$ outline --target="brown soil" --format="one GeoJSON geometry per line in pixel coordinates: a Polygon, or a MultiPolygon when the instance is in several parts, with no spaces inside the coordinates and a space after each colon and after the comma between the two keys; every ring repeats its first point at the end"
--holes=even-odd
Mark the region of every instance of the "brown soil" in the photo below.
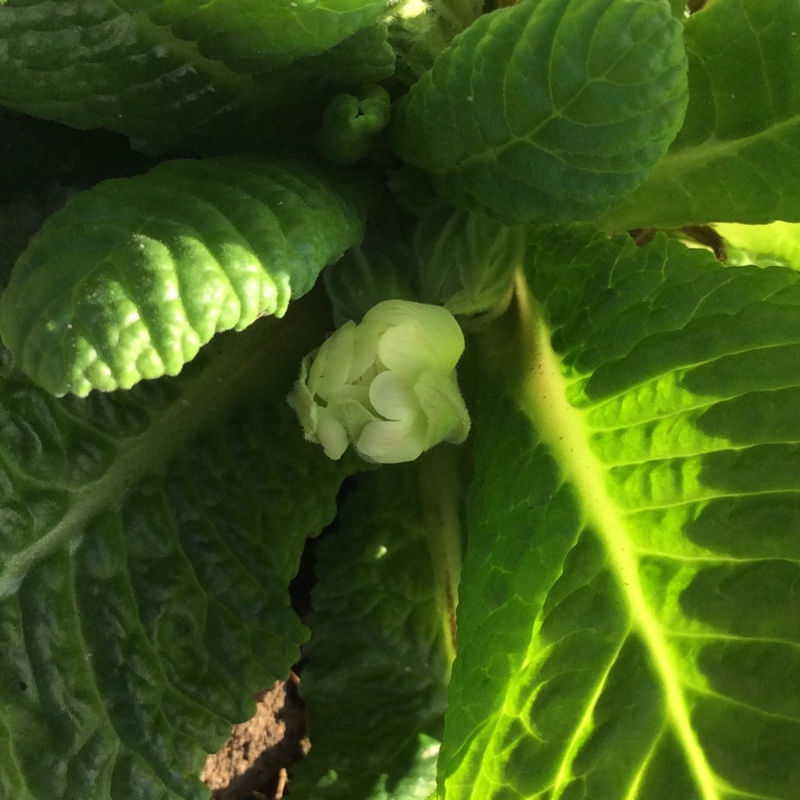
{"type": "Polygon", "coordinates": [[[201,779],[212,789],[212,800],[279,800],[287,794],[287,768],[309,751],[310,743],[305,734],[305,717],[295,680],[277,683],[270,689],[255,696],[257,703],[256,713],[249,721],[233,726],[230,738],[219,752],[208,757],[201,779]]]}

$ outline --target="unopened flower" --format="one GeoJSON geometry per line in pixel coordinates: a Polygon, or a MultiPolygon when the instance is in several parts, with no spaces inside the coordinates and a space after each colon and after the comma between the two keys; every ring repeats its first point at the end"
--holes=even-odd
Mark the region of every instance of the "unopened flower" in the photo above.
{"type": "Polygon", "coordinates": [[[377,463],[397,463],[415,460],[422,452],[443,441],[461,443],[467,437],[470,426],[469,416],[457,384],[455,367],[464,349],[464,339],[460,327],[450,312],[441,307],[401,300],[389,300],[378,304],[368,311],[359,325],[349,321],[326,340],[319,349],[304,359],[299,379],[288,400],[298,414],[307,440],[321,444],[328,458],[338,460],[351,443],[365,460],[377,463]]]}

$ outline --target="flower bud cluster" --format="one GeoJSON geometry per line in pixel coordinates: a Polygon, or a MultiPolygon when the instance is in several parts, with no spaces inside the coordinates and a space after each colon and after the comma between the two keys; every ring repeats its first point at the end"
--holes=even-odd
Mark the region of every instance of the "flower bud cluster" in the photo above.
{"type": "Polygon", "coordinates": [[[463,443],[470,429],[469,415],[457,385],[455,367],[464,350],[464,336],[454,317],[442,307],[401,300],[387,300],[369,310],[359,325],[349,321],[327,339],[319,349],[304,359],[300,377],[288,400],[298,414],[307,440],[321,444],[328,458],[338,460],[351,444],[364,460],[376,463],[397,463],[411,461],[439,442],[463,443]]]}

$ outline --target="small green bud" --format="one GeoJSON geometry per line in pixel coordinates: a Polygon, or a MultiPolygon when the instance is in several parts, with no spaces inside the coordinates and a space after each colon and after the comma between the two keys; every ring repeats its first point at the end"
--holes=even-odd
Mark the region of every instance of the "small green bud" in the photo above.
{"type": "Polygon", "coordinates": [[[351,443],[362,458],[373,463],[400,463],[414,460],[425,451],[443,441],[462,443],[470,430],[469,415],[458,388],[455,367],[464,350],[464,337],[458,324],[450,312],[441,307],[402,300],[388,300],[373,306],[358,326],[350,320],[325,341],[321,347],[303,360],[300,377],[288,400],[297,413],[308,441],[321,444],[328,457],[338,461],[351,443]]]}
{"type": "Polygon", "coordinates": [[[316,134],[314,140],[317,151],[327,162],[340,166],[350,166],[365,158],[372,148],[374,142],[389,122],[391,107],[391,100],[387,91],[381,86],[370,86],[362,97],[349,94],[335,96],[324,112],[321,129],[316,134]]]}

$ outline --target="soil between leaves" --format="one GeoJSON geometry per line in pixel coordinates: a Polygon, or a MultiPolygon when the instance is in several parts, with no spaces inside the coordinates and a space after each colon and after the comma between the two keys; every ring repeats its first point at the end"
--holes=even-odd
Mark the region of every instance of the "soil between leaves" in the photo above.
{"type": "Polygon", "coordinates": [[[208,756],[201,780],[213,791],[212,800],[275,800],[290,794],[286,784],[286,769],[309,751],[310,744],[305,732],[305,718],[303,706],[294,681],[276,682],[272,688],[255,696],[258,706],[255,714],[249,721],[233,726],[230,738],[219,752],[208,756]]]}

